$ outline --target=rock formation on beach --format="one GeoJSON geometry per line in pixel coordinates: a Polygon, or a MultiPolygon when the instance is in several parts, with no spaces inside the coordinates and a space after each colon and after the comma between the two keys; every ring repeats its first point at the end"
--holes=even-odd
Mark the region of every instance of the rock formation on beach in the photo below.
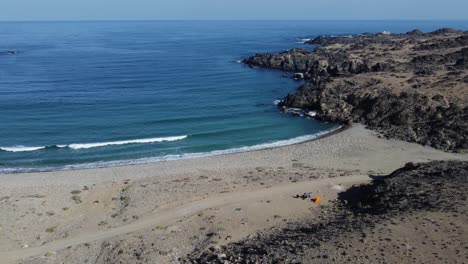
{"type": "Polygon", "coordinates": [[[431,262],[436,261],[456,263],[467,259],[460,247],[465,243],[461,226],[467,219],[466,189],[468,186],[468,162],[456,161],[434,161],[429,163],[414,164],[410,163],[392,173],[388,177],[376,179],[370,184],[353,187],[340,194],[340,199],[332,208],[324,209],[324,215],[320,221],[306,220],[300,223],[291,223],[284,229],[259,233],[256,237],[229,244],[225,246],[213,247],[202,253],[194,252],[187,262],[192,263],[379,263],[431,262]],[[403,238],[398,232],[407,228],[414,229],[415,234],[408,233],[403,238]],[[452,254],[446,244],[447,238],[457,249],[452,254]],[[445,227],[449,229],[450,237],[441,232],[445,227]],[[430,252],[425,248],[429,243],[430,252]],[[367,242],[374,246],[367,246],[367,242]]]}
{"type": "Polygon", "coordinates": [[[417,143],[448,151],[460,151],[468,149],[468,76],[468,32],[444,28],[426,34],[416,29],[405,34],[390,34],[384,33],[334,37],[320,36],[306,42],[317,46],[314,51],[303,49],[294,49],[276,54],[257,54],[242,61],[248,65],[276,69],[296,73],[302,73],[307,82],[294,93],[288,95],[279,106],[285,108],[297,108],[317,112],[316,118],[327,121],[342,123],[360,122],[390,138],[394,138],[417,143]]]}

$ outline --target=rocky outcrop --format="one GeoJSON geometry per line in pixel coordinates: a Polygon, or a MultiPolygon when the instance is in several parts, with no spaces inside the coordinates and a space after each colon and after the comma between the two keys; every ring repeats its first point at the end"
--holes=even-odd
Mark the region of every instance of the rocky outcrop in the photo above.
{"type": "MultiPolygon", "coordinates": [[[[308,220],[298,223],[289,223],[286,228],[259,233],[256,237],[229,244],[225,246],[215,246],[203,252],[194,252],[183,262],[190,263],[299,263],[303,254],[308,263],[374,263],[376,259],[362,256],[364,250],[358,252],[362,259],[347,259],[347,255],[352,253],[353,245],[350,238],[358,237],[360,243],[370,246],[365,240],[369,233],[375,233],[375,231],[366,231],[380,224],[386,219],[399,219],[389,221],[394,225],[398,225],[397,221],[401,221],[421,212],[435,212],[439,218],[441,213],[446,213],[452,217],[460,215],[466,217],[466,188],[468,188],[468,162],[456,161],[435,161],[430,163],[408,164],[384,178],[376,177],[371,184],[352,187],[339,195],[339,202],[329,209],[323,209],[325,215],[319,220],[308,220]],[[330,249],[330,247],[319,248],[322,245],[332,245],[333,255],[345,258],[341,261],[333,260],[322,249],[330,249]]],[[[381,250],[379,256],[387,256],[395,253],[391,250],[381,250]]],[[[388,236],[385,240],[391,240],[388,236]]]]}
{"type": "Polygon", "coordinates": [[[455,66],[463,69],[467,69],[468,67],[468,48],[464,48],[459,52],[457,52],[456,57],[456,61],[455,66]]]}
{"type": "Polygon", "coordinates": [[[411,31],[410,31],[406,33],[407,35],[418,36],[425,34],[421,31],[422,30],[416,29],[411,31]]]}
{"type": "Polygon", "coordinates": [[[426,50],[430,50],[445,49],[461,47],[466,46],[468,45],[468,34],[465,34],[459,37],[444,39],[443,40],[433,41],[430,39],[426,41],[415,47],[415,50],[423,51],[426,50]]]}
{"type": "Polygon", "coordinates": [[[346,52],[342,52],[330,53],[317,51],[313,52],[303,49],[294,49],[277,54],[258,54],[243,61],[243,63],[253,66],[263,67],[277,69],[290,72],[299,72],[303,73],[305,79],[310,79],[320,77],[338,76],[345,75],[356,74],[373,70],[377,70],[386,66],[378,65],[370,65],[364,60],[351,58],[346,52]]]}
{"type": "Polygon", "coordinates": [[[0,55],[13,55],[19,53],[16,51],[0,51],[0,55]]]}
{"type": "Polygon", "coordinates": [[[442,29],[438,29],[428,34],[436,35],[453,34],[462,33],[463,31],[451,28],[440,28],[442,29]]]}
{"type": "Polygon", "coordinates": [[[364,185],[353,187],[346,192],[341,194],[342,199],[348,199],[347,208],[351,210],[356,214],[373,214],[371,215],[408,213],[414,211],[444,211],[457,212],[462,206],[466,205],[466,193],[464,190],[468,185],[468,162],[458,161],[434,161],[427,163],[408,163],[403,167],[395,171],[382,180],[375,180],[369,185],[364,185]],[[359,197],[351,198],[353,193],[358,193],[359,197]]]}
{"type": "Polygon", "coordinates": [[[301,73],[308,82],[296,91],[285,98],[279,106],[283,108],[300,108],[306,111],[315,111],[317,119],[341,123],[359,122],[383,133],[386,137],[395,138],[430,146],[449,151],[458,151],[468,149],[468,134],[462,131],[468,131],[468,86],[466,81],[468,77],[468,32],[449,29],[442,29],[426,34],[416,30],[403,34],[366,34],[347,37],[332,37],[320,36],[307,43],[321,45],[314,51],[295,49],[276,54],[258,54],[245,60],[244,63],[253,66],[277,69],[290,72],[301,73]]]}
{"type": "Polygon", "coordinates": [[[445,106],[437,103],[446,100],[443,96],[431,98],[424,94],[403,92],[398,95],[388,90],[383,89],[377,93],[373,93],[363,90],[360,85],[374,86],[380,81],[376,80],[365,84],[339,80],[328,83],[322,83],[318,85],[306,84],[299,89],[296,93],[288,95],[280,105],[284,106],[317,111],[317,118],[322,120],[340,123],[359,122],[383,133],[387,138],[395,138],[424,145],[428,145],[440,149],[451,150],[468,149],[468,141],[467,134],[461,131],[468,131],[468,107],[462,107],[456,104],[445,106]]]}

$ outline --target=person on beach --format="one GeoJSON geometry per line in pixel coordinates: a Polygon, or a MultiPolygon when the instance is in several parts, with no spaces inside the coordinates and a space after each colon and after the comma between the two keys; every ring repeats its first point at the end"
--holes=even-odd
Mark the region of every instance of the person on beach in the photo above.
{"type": "Polygon", "coordinates": [[[311,197],[311,193],[309,192],[307,193],[302,194],[304,195],[296,195],[295,198],[300,198],[304,200],[309,198],[311,197]]]}

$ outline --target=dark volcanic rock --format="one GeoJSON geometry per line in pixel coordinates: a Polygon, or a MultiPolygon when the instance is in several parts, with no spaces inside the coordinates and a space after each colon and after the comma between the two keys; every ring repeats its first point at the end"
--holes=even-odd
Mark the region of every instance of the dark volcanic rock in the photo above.
{"type": "Polygon", "coordinates": [[[468,45],[468,34],[465,34],[461,36],[456,38],[442,39],[436,41],[430,40],[423,42],[418,46],[415,47],[415,50],[423,51],[424,50],[433,50],[442,49],[455,48],[459,47],[466,46],[468,45]]]}
{"type": "Polygon", "coordinates": [[[457,60],[455,64],[455,66],[458,66],[463,68],[467,68],[468,66],[468,48],[464,48],[456,55],[458,55],[457,60]]]}
{"type": "Polygon", "coordinates": [[[13,55],[19,53],[16,51],[0,51],[0,55],[13,55]]]}
{"type": "MultiPolygon", "coordinates": [[[[316,52],[312,52],[302,49],[295,49],[277,54],[258,54],[243,61],[246,64],[254,66],[277,69],[290,72],[302,72],[307,80],[313,77],[323,77],[356,74],[370,71],[372,67],[362,60],[350,58],[348,54],[344,52],[329,53],[317,51],[316,52]]],[[[376,69],[380,69],[378,65],[376,69]]]]}
{"type": "MultiPolygon", "coordinates": [[[[214,247],[202,252],[193,252],[185,262],[190,263],[301,263],[298,259],[305,252],[325,244],[339,246],[333,241],[347,241],[348,234],[361,233],[363,244],[366,236],[363,230],[378,224],[385,218],[401,218],[421,211],[444,212],[463,214],[460,208],[465,207],[467,198],[466,191],[468,187],[468,162],[454,161],[437,161],[429,163],[411,164],[411,163],[382,179],[376,179],[371,184],[353,187],[339,195],[342,202],[327,210],[327,215],[321,222],[309,221],[298,223],[290,223],[285,229],[268,232],[260,233],[253,239],[248,239],[218,247],[214,247]]],[[[319,259],[310,263],[325,263],[329,256],[322,251],[319,259]]],[[[335,249],[342,255],[347,255],[346,251],[335,249]]]]}
{"type": "Polygon", "coordinates": [[[449,151],[468,149],[468,134],[460,131],[468,131],[468,87],[464,78],[456,77],[468,74],[468,33],[450,29],[442,29],[426,34],[417,30],[402,34],[368,34],[349,37],[336,37],[320,36],[308,42],[320,46],[313,52],[303,49],[295,49],[277,54],[258,54],[245,60],[244,64],[304,74],[304,79],[309,81],[295,92],[287,96],[279,106],[285,108],[301,108],[307,111],[316,111],[318,119],[340,123],[359,122],[365,124],[370,128],[380,131],[388,137],[395,138],[430,146],[449,151]]]}
{"type": "Polygon", "coordinates": [[[417,29],[410,31],[405,34],[410,35],[417,36],[425,34],[421,31],[422,30],[417,29]]]}
{"type": "Polygon", "coordinates": [[[438,29],[430,33],[431,34],[435,35],[442,34],[449,34],[462,33],[463,31],[451,28],[440,28],[442,29],[438,29]]]}
{"type": "Polygon", "coordinates": [[[465,190],[468,186],[468,162],[454,161],[435,161],[428,163],[421,163],[417,164],[409,163],[402,168],[397,170],[382,180],[374,180],[371,185],[363,185],[351,188],[346,192],[341,194],[342,199],[348,199],[347,207],[357,214],[397,214],[403,212],[410,212],[418,210],[431,211],[444,211],[457,212],[458,206],[466,201],[467,195],[465,190]],[[356,193],[362,194],[357,198],[350,198],[350,194],[356,193]]]}
{"type": "Polygon", "coordinates": [[[315,38],[307,41],[306,40],[305,44],[319,45],[322,46],[329,45],[337,43],[351,43],[355,41],[352,37],[356,38],[356,36],[341,36],[337,37],[325,36],[319,36],[315,38]]]}
{"type": "MultiPolygon", "coordinates": [[[[431,102],[434,100],[423,94],[415,93],[410,94],[406,93],[395,94],[388,90],[384,90],[379,93],[358,93],[361,83],[354,83],[350,81],[336,81],[331,83],[322,83],[317,86],[310,84],[305,84],[296,92],[287,96],[281,104],[288,107],[300,108],[317,111],[317,119],[340,123],[360,122],[373,129],[380,131],[389,138],[395,138],[411,142],[432,146],[436,148],[449,150],[468,149],[468,133],[459,133],[463,131],[468,131],[468,107],[463,107],[453,104],[445,107],[431,102]]],[[[368,83],[364,85],[370,86],[378,84],[368,83]]]]}
{"type": "Polygon", "coordinates": [[[294,72],[306,72],[313,65],[315,56],[311,52],[304,49],[294,49],[288,51],[282,52],[278,54],[258,54],[243,61],[243,63],[253,66],[265,67],[270,68],[277,69],[285,71],[294,72]]]}

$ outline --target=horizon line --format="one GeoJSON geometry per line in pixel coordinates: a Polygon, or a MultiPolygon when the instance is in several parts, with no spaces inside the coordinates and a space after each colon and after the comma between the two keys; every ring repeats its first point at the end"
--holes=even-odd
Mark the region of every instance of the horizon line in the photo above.
{"type": "Polygon", "coordinates": [[[391,19],[374,19],[368,18],[370,19],[77,19],[63,20],[59,19],[55,20],[40,19],[36,20],[1,20],[0,18],[0,23],[9,22],[17,23],[26,22],[169,22],[186,21],[209,22],[266,22],[281,21],[285,22],[292,21],[298,21],[325,22],[364,22],[371,21],[394,22],[402,22],[409,21],[414,22],[435,21],[444,21],[442,22],[451,21],[468,21],[468,19],[435,18],[435,19],[391,19]]]}

